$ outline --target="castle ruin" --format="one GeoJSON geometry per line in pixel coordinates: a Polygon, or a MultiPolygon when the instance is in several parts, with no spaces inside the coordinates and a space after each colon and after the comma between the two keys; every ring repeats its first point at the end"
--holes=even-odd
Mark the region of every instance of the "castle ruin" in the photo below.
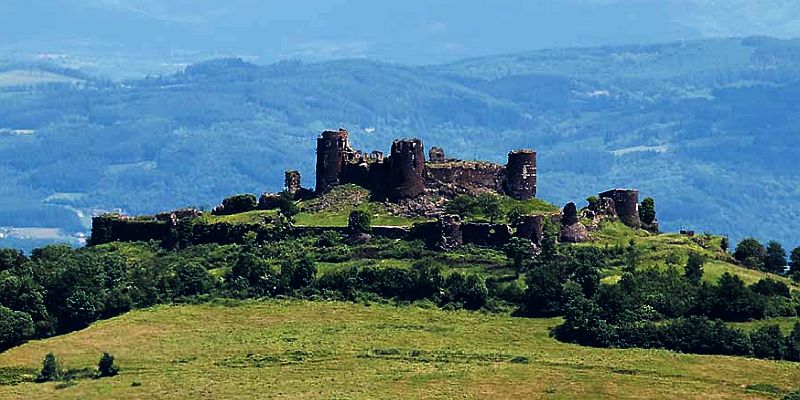
{"type": "Polygon", "coordinates": [[[460,194],[475,194],[486,192],[504,194],[519,200],[526,200],[536,197],[537,168],[536,163],[536,152],[532,150],[516,150],[509,153],[507,165],[478,161],[466,161],[446,158],[443,149],[436,147],[432,148],[427,161],[425,160],[424,145],[420,139],[400,139],[393,142],[388,157],[377,151],[369,153],[355,150],[350,146],[348,132],[342,128],[337,131],[324,131],[317,140],[316,193],[325,193],[335,186],[350,183],[364,187],[379,195],[394,201],[412,199],[429,193],[451,198],[460,194]]]}

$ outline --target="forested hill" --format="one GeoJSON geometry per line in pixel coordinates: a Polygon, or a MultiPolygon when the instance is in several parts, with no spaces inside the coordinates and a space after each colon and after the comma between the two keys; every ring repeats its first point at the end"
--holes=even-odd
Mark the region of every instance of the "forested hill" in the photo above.
{"type": "Polygon", "coordinates": [[[109,82],[51,68],[41,74],[31,65],[0,69],[0,226],[58,226],[70,233],[81,231],[91,212],[120,208],[129,213],[146,213],[185,205],[212,206],[227,194],[280,190],[285,167],[300,167],[306,185],[313,185],[314,139],[323,128],[349,128],[356,148],[387,150],[392,137],[416,136],[445,150],[450,157],[503,160],[508,149],[530,146],[539,150],[540,196],[554,203],[579,200],[613,186],[632,186],[655,198],[663,229],[685,228],[730,234],[735,241],[749,234],[795,246],[799,239],[792,227],[800,215],[800,168],[795,158],[800,148],[800,43],[759,37],[654,45],[551,50],[467,60],[446,65],[415,67],[361,60],[345,60],[311,64],[290,61],[262,67],[235,59],[215,60],[195,65],[172,75],[125,82],[109,82]]]}

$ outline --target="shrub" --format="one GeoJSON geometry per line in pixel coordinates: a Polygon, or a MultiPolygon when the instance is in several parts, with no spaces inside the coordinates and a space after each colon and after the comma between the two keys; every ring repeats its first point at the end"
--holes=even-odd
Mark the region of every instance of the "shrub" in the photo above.
{"type": "Polygon", "coordinates": [[[586,201],[587,201],[588,205],[586,206],[591,210],[597,210],[599,203],[600,200],[598,196],[594,195],[587,197],[586,201]]]}
{"type": "Polygon", "coordinates": [[[444,286],[447,295],[447,299],[450,304],[459,305],[466,309],[475,310],[480,308],[486,303],[488,296],[488,290],[483,279],[476,275],[471,275],[465,276],[458,272],[454,272],[445,279],[444,286]]]}
{"type": "Polygon", "coordinates": [[[119,372],[119,368],[114,362],[114,356],[106,352],[105,351],[98,363],[98,377],[107,377],[116,376],[119,372]]]}
{"type": "Polygon", "coordinates": [[[42,368],[37,378],[37,382],[48,382],[60,380],[63,376],[63,372],[62,367],[57,357],[52,353],[48,353],[44,358],[42,368]]]}
{"type": "Polygon", "coordinates": [[[286,260],[281,265],[281,275],[284,281],[287,282],[288,286],[293,289],[297,289],[305,287],[313,283],[314,277],[316,276],[317,270],[315,263],[310,257],[304,257],[298,260],[286,260]]]}
{"type": "Polygon", "coordinates": [[[372,229],[372,225],[371,216],[368,212],[361,210],[355,210],[350,213],[348,220],[348,228],[350,232],[355,233],[369,233],[372,229]]]}
{"type": "Polygon", "coordinates": [[[800,389],[799,389],[789,393],[782,397],[782,400],[800,400],[800,389]]]}
{"type": "Polygon", "coordinates": [[[278,207],[281,214],[288,218],[292,218],[300,212],[299,208],[295,202],[292,195],[285,191],[280,193],[278,203],[278,207]]]}
{"type": "Polygon", "coordinates": [[[256,196],[252,194],[241,194],[229,197],[223,200],[222,207],[215,209],[213,213],[220,215],[227,215],[241,213],[255,210],[258,206],[258,204],[256,196]]]}

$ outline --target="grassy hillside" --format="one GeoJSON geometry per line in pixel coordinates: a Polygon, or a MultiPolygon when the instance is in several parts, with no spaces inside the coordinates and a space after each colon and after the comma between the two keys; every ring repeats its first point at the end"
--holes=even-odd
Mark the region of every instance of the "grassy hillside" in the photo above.
{"type": "Polygon", "coordinates": [[[799,364],[726,357],[684,355],[663,351],[593,349],[560,343],[548,337],[548,328],[559,321],[552,319],[524,319],[465,312],[448,312],[419,308],[320,302],[274,301],[245,303],[237,306],[211,305],[163,307],[138,311],[97,323],[83,331],[51,339],[33,342],[0,354],[0,366],[5,382],[14,378],[20,371],[35,372],[46,352],[55,352],[69,368],[94,367],[102,350],[114,353],[122,370],[118,377],[79,381],[74,386],[58,389],[52,384],[25,383],[0,386],[0,397],[8,399],[86,399],[303,398],[524,398],[570,399],[574,398],[665,399],[682,398],[771,399],[794,387],[800,379],[799,364]]]}

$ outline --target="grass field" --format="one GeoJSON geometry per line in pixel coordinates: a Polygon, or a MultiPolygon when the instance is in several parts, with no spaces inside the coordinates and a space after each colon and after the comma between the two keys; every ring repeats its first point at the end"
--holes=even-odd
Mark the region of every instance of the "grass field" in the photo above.
{"type": "Polygon", "coordinates": [[[557,399],[592,398],[638,399],[772,399],[800,384],[800,364],[731,357],[683,355],[665,351],[595,349],[560,343],[548,337],[548,328],[558,323],[556,319],[523,319],[469,312],[329,302],[271,301],[245,303],[235,306],[214,305],[166,306],[138,311],[97,323],[85,330],[54,338],[32,342],[0,354],[0,380],[10,381],[21,371],[35,372],[46,352],[56,352],[67,368],[94,367],[102,351],[114,353],[122,370],[118,377],[78,381],[76,385],[57,389],[56,383],[0,385],[0,399],[158,399],[373,398],[534,398],[557,399]]]}

